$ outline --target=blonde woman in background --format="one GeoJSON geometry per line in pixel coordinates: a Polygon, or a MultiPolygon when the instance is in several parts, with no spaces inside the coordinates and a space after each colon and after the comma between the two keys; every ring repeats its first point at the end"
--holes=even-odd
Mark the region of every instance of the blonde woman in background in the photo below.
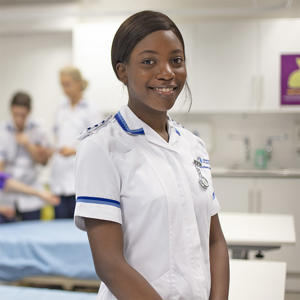
{"type": "Polygon", "coordinates": [[[95,113],[95,109],[92,108],[90,103],[84,98],[84,92],[89,84],[83,77],[79,69],[73,66],[66,66],[60,70],[59,74],[61,86],[66,97],[65,101],[61,104],[57,112],[54,126],[55,142],[55,148],[52,162],[51,189],[54,194],[60,197],[60,204],[55,207],[55,218],[73,218],[75,203],[74,171],[76,150],[78,142],[78,137],[81,131],[99,121],[102,117],[99,113],[95,113]]]}

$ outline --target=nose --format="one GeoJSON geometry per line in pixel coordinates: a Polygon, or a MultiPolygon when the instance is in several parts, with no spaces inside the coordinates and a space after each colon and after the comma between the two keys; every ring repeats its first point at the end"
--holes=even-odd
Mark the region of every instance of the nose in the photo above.
{"type": "Polygon", "coordinates": [[[157,74],[156,76],[158,80],[163,80],[168,81],[172,80],[175,76],[175,74],[172,68],[169,63],[164,63],[159,65],[159,69],[157,74]]]}

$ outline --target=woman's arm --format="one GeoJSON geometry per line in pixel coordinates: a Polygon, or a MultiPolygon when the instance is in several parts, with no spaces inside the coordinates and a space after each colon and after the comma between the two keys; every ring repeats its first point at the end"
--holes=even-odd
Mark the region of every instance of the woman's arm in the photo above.
{"type": "Polygon", "coordinates": [[[60,202],[60,198],[54,195],[50,192],[46,190],[39,190],[35,188],[12,178],[7,178],[5,182],[4,189],[6,191],[17,192],[29,195],[33,195],[38,197],[45,201],[46,202],[51,205],[58,205],[60,202]]]}
{"type": "Polygon", "coordinates": [[[16,141],[27,150],[30,155],[35,162],[44,165],[46,165],[48,161],[49,157],[47,148],[43,146],[39,145],[37,145],[31,142],[26,134],[22,132],[20,132],[16,134],[16,141]]]}
{"type": "Polygon", "coordinates": [[[91,248],[96,271],[99,277],[106,285],[118,300],[163,300],[154,289],[140,274],[127,263],[123,255],[123,232],[120,224],[114,222],[85,218],[85,222],[87,230],[89,241],[91,248]]]}
{"type": "Polygon", "coordinates": [[[218,215],[217,214],[211,217],[210,234],[210,257],[211,279],[211,291],[209,300],[228,300],[229,284],[229,259],[227,246],[223,234],[219,221],[218,215]]]}

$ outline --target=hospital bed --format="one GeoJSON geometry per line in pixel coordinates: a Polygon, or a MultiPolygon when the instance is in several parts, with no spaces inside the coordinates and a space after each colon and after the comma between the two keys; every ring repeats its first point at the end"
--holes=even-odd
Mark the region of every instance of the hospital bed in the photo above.
{"type": "Polygon", "coordinates": [[[32,288],[25,287],[5,286],[0,286],[0,291],[1,299],[6,300],[22,300],[26,299],[37,300],[35,299],[44,300],[51,300],[55,299],[60,300],[96,300],[96,294],[92,293],[75,292],[55,290],[48,289],[32,288]]]}
{"type": "Polygon", "coordinates": [[[99,281],[95,272],[90,249],[86,233],[77,229],[74,224],[73,220],[55,220],[51,221],[30,221],[6,224],[0,225],[0,281],[9,281],[9,282],[22,280],[28,283],[36,283],[53,285],[60,284],[66,289],[72,289],[74,284],[85,286],[99,286],[99,281]]]}

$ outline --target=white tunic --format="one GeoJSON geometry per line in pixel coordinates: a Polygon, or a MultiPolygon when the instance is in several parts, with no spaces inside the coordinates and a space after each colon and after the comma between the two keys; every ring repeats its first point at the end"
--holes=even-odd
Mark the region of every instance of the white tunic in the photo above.
{"type": "MultiPolygon", "coordinates": [[[[0,127],[0,161],[5,164],[5,172],[11,175],[11,177],[36,188],[41,188],[38,178],[39,173],[37,163],[32,158],[28,151],[22,146],[18,144],[15,137],[16,131],[13,121],[11,120],[2,123],[0,127]]],[[[26,212],[40,209],[45,203],[39,198],[35,196],[27,195],[20,193],[7,193],[3,192],[1,195],[1,202],[13,206],[15,203],[20,212],[26,212]]],[[[45,132],[37,122],[31,119],[28,119],[25,125],[24,132],[28,137],[31,143],[32,143],[44,146],[49,146],[49,144],[45,132]]]]}
{"type": "Polygon", "coordinates": [[[60,155],[58,152],[62,147],[77,148],[79,134],[90,125],[101,120],[102,116],[93,109],[88,101],[82,98],[79,103],[73,108],[68,100],[65,101],[58,110],[54,127],[55,139],[55,146],[57,150],[53,156],[52,160],[51,179],[50,183],[52,192],[58,195],[64,195],[66,196],[75,194],[75,182],[74,178],[75,168],[75,155],[67,157],[60,155]]]}
{"type": "MultiPolygon", "coordinates": [[[[78,227],[85,230],[84,217],[113,221],[122,224],[124,240],[124,254],[128,263],[145,277],[161,296],[164,300],[209,300],[210,289],[209,233],[211,216],[216,215],[220,208],[218,201],[214,194],[208,155],[202,140],[170,119],[168,120],[169,142],[167,142],[150,127],[138,118],[128,107],[124,106],[112,119],[87,132],[88,136],[82,141],[77,156],[76,179],[76,192],[77,200],[75,212],[75,222],[78,227]],[[199,176],[193,160],[201,161],[201,174],[209,181],[209,188],[203,189],[199,183],[199,176]]],[[[98,300],[116,299],[104,284],[101,284],[98,300]]]]}

